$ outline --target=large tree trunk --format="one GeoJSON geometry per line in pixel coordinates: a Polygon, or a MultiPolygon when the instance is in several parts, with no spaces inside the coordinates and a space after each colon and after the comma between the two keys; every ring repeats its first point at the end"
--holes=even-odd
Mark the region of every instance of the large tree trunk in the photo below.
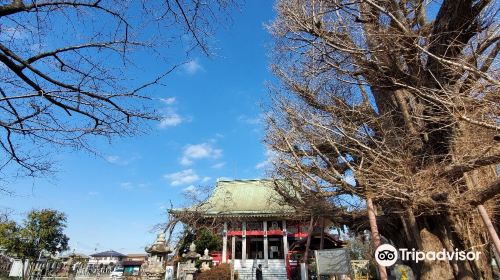
{"type": "Polygon", "coordinates": [[[442,261],[426,261],[416,264],[413,262],[405,263],[412,267],[418,279],[428,280],[447,279],[493,279],[488,261],[489,257],[488,246],[482,246],[486,243],[483,239],[481,231],[467,229],[469,219],[480,228],[481,226],[477,213],[472,213],[466,216],[454,217],[444,215],[434,216],[423,216],[415,217],[415,223],[409,222],[408,210],[403,217],[399,220],[402,224],[394,225],[402,227],[400,232],[391,228],[383,229],[383,235],[395,242],[400,248],[404,248],[408,244],[414,244],[415,239],[420,239],[421,247],[417,249],[425,252],[432,251],[440,251],[444,249],[451,252],[457,249],[460,251],[480,251],[480,259],[475,261],[452,261],[448,262],[442,261]],[[417,231],[418,235],[414,238],[412,233],[409,238],[403,232],[404,228],[403,219],[407,227],[413,227],[409,232],[417,231]]]}
{"type": "MultiPolygon", "coordinates": [[[[454,275],[453,270],[449,263],[445,262],[438,262],[424,261],[421,266],[419,274],[421,280],[450,279],[450,276],[454,275]]],[[[422,240],[422,251],[438,251],[442,250],[442,242],[440,236],[432,232],[426,227],[425,227],[420,230],[420,236],[422,240]]]]}

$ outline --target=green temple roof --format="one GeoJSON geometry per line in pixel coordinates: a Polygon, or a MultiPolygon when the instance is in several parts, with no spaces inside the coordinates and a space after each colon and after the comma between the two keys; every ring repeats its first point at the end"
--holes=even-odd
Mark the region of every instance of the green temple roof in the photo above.
{"type": "Polygon", "coordinates": [[[196,212],[204,216],[211,216],[215,217],[219,216],[230,217],[270,217],[287,216],[295,213],[295,209],[286,203],[281,195],[274,189],[275,180],[234,180],[232,181],[218,181],[216,187],[210,197],[203,203],[186,208],[180,209],[174,209],[169,212],[175,215],[184,212],[196,212]]]}

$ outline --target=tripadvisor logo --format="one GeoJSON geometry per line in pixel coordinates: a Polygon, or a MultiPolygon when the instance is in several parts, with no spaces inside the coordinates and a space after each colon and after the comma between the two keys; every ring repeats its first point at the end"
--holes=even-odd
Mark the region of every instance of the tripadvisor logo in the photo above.
{"type": "Polygon", "coordinates": [[[393,246],[389,244],[383,244],[378,247],[375,252],[375,259],[379,265],[387,267],[395,264],[398,258],[398,253],[397,249],[393,246]]]}
{"type": "Polygon", "coordinates": [[[393,246],[389,244],[383,244],[378,247],[375,252],[375,259],[379,265],[387,267],[395,264],[398,258],[404,261],[413,261],[417,263],[423,261],[467,261],[478,260],[481,252],[468,251],[470,252],[456,250],[454,251],[447,251],[444,249],[440,251],[429,251],[427,252],[404,248],[397,249],[393,246]]]}

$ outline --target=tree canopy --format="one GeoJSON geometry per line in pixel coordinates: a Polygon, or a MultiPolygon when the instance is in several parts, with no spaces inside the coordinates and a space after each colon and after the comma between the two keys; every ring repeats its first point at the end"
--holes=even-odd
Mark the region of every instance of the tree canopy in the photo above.
{"type": "Polygon", "coordinates": [[[216,25],[226,19],[226,10],[233,5],[231,0],[143,1],[89,0],[37,0],[33,1],[13,0],[1,2],[0,8],[0,179],[10,176],[23,175],[37,176],[52,171],[53,162],[49,155],[54,147],[69,147],[97,151],[88,140],[98,137],[130,136],[140,131],[144,121],[160,119],[161,115],[155,111],[155,102],[160,98],[153,98],[148,89],[154,85],[161,85],[164,78],[186,60],[185,56],[194,51],[199,51],[207,55],[211,54],[210,39],[216,25]],[[158,73],[143,74],[152,60],[164,64],[158,73]]]}
{"type": "Polygon", "coordinates": [[[23,260],[29,260],[32,265],[39,257],[42,252],[52,255],[60,253],[69,249],[68,244],[69,238],[63,233],[66,226],[66,214],[50,209],[44,209],[40,210],[33,210],[28,213],[26,218],[20,226],[15,221],[7,220],[0,223],[0,246],[4,248],[8,254],[15,256],[23,260]]]}
{"type": "Polygon", "coordinates": [[[219,236],[218,235],[213,233],[213,231],[205,227],[204,227],[197,230],[196,235],[194,242],[197,247],[197,252],[203,255],[205,249],[207,249],[211,252],[212,251],[218,251],[222,249],[222,243],[219,236]]]}

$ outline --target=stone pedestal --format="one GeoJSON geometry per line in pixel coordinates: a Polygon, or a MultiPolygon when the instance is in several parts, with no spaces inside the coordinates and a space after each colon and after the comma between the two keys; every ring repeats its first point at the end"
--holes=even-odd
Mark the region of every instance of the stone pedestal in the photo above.
{"type": "Polygon", "coordinates": [[[185,270],[186,276],[185,280],[193,280],[194,278],[194,276],[197,270],[196,268],[186,268],[185,270]]]}

